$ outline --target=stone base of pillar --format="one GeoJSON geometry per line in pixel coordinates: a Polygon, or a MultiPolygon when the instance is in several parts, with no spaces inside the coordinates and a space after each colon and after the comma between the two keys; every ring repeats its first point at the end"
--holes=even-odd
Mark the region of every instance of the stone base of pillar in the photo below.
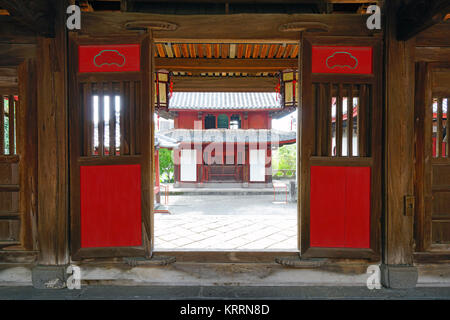
{"type": "Polygon", "coordinates": [[[36,265],[32,270],[32,283],[34,288],[39,289],[61,289],[66,287],[67,274],[66,272],[67,266],[56,266],[36,265]]]}
{"type": "Polygon", "coordinates": [[[400,289],[415,288],[418,280],[418,272],[417,268],[413,266],[393,265],[388,265],[382,264],[380,270],[381,268],[381,282],[384,287],[395,289],[400,289]]]}

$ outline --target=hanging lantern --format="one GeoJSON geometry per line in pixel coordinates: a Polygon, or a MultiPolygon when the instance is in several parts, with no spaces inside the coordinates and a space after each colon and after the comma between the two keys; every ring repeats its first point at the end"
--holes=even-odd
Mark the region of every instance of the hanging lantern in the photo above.
{"type": "Polygon", "coordinates": [[[298,87],[299,83],[298,82],[299,74],[293,70],[285,70],[281,72],[281,94],[282,100],[281,102],[283,107],[298,107],[298,87]]]}
{"type": "Polygon", "coordinates": [[[157,70],[156,74],[154,86],[154,95],[155,107],[156,109],[165,108],[167,109],[168,107],[170,97],[171,87],[171,74],[166,70],[157,70]]]}

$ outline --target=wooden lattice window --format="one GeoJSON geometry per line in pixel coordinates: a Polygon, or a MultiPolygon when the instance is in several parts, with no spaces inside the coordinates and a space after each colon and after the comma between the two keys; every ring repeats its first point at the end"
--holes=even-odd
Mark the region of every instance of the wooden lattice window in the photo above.
{"type": "Polygon", "coordinates": [[[366,157],[370,156],[370,130],[368,130],[371,108],[371,85],[367,84],[352,84],[314,83],[313,87],[316,106],[316,150],[315,155],[319,156],[338,157],[366,157]]]}
{"type": "Polygon", "coordinates": [[[83,111],[81,116],[83,140],[82,156],[108,156],[131,155],[139,155],[141,151],[140,141],[139,128],[141,124],[140,82],[136,81],[124,81],[118,82],[81,83],[80,87],[80,93],[83,103],[83,111]]]}
{"type": "Polygon", "coordinates": [[[448,123],[448,98],[438,97],[440,98],[433,98],[432,119],[432,132],[433,158],[449,158],[449,141],[448,134],[449,136],[448,123]]]}
{"type": "Polygon", "coordinates": [[[16,148],[16,128],[17,118],[16,120],[18,96],[9,95],[4,95],[0,94],[0,155],[14,155],[17,153],[16,148]]]}

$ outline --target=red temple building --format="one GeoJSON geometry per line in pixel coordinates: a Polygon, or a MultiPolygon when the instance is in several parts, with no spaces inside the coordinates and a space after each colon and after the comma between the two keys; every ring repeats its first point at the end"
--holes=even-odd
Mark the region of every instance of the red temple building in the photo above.
{"type": "Polygon", "coordinates": [[[271,161],[272,151],[285,144],[291,144],[296,142],[296,131],[283,131],[272,129],[272,119],[277,119],[284,116],[292,110],[282,105],[280,95],[275,92],[174,92],[169,100],[167,112],[163,112],[163,116],[174,118],[174,129],[161,131],[158,136],[165,136],[180,142],[179,148],[174,149],[175,179],[175,186],[192,185],[200,185],[204,183],[235,183],[246,186],[248,184],[264,186],[271,186],[272,178],[271,161]]]}

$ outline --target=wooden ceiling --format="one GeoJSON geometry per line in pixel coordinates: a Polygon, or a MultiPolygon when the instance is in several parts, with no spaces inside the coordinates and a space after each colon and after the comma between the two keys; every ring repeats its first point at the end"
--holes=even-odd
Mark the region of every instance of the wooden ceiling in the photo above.
{"type": "Polygon", "coordinates": [[[299,46],[295,44],[277,43],[251,44],[253,43],[210,43],[206,44],[200,43],[156,43],[155,57],[166,58],[220,58],[224,59],[228,58],[247,59],[251,58],[256,59],[284,59],[288,58],[295,59],[298,57],[299,46]]]}
{"type": "Polygon", "coordinates": [[[189,76],[194,74],[198,76],[240,77],[247,76],[255,76],[259,77],[264,76],[272,77],[280,70],[295,67],[297,62],[299,47],[297,44],[276,43],[155,43],[155,54],[157,67],[163,69],[167,69],[175,73],[173,75],[189,76]]]}

